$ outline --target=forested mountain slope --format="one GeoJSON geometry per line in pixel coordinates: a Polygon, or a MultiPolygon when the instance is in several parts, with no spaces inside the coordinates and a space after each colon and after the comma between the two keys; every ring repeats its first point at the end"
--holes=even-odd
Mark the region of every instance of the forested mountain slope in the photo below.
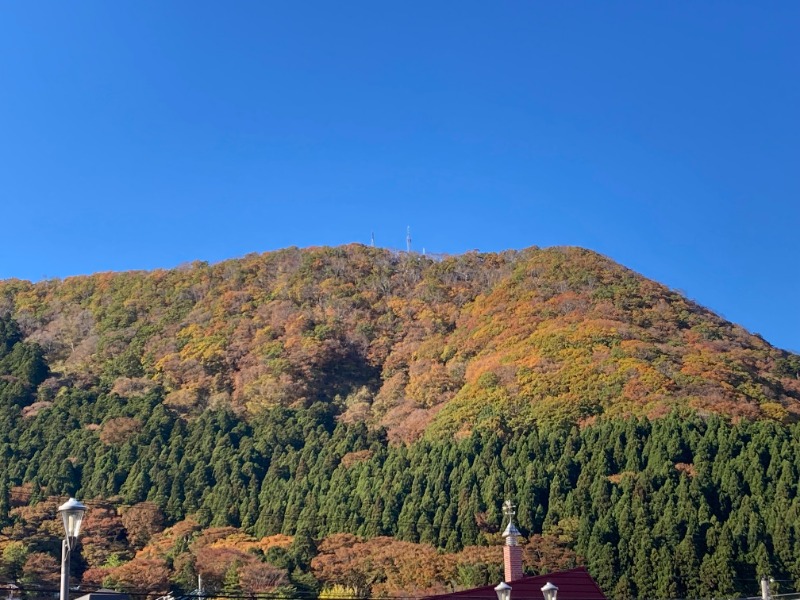
{"type": "Polygon", "coordinates": [[[359,246],[276,252],[164,272],[107,274],[34,284],[9,280],[0,285],[0,581],[14,581],[30,590],[56,588],[61,531],[54,508],[70,494],[91,505],[73,575],[87,587],[103,584],[130,590],[192,589],[199,572],[211,592],[308,596],[341,585],[328,594],[405,596],[497,582],[500,575],[501,502],[513,498],[526,543],[526,568],[533,573],[585,563],[609,596],[620,598],[722,597],[757,593],[757,576],[767,573],[776,578],[779,592],[800,588],[800,425],[797,421],[800,361],[678,295],[587,250],[535,249],[497,255],[470,254],[438,261],[359,246]]]}
{"type": "Polygon", "coordinates": [[[681,296],[590,251],[574,248],[531,249],[499,254],[470,253],[440,260],[354,245],[339,248],[289,249],[211,265],[197,263],[170,271],[111,273],[40,282],[5,281],[0,284],[0,310],[14,317],[26,339],[42,347],[53,375],[37,392],[37,401],[49,403],[62,387],[85,388],[97,385],[123,396],[141,393],[156,385],[165,391],[164,405],[182,415],[194,415],[209,406],[230,406],[239,414],[256,415],[267,406],[306,407],[317,401],[332,403],[345,420],[387,427],[392,439],[413,440],[425,432],[467,432],[479,421],[505,414],[514,428],[545,421],[577,421],[600,415],[664,415],[676,406],[733,416],[793,421],[800,413],[799,360],[681,296]]]}

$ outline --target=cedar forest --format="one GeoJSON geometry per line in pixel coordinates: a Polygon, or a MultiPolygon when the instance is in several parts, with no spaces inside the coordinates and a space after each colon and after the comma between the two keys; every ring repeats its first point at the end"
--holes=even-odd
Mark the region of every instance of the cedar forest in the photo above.
{"type": "Polygon", "coordinates": [[[71,575],[87,590],[103,586],[138,592],[190,591],[200,574],[208,593],[334,598],[425,595],[501,581],[501,504],[506,497],[516,502],[527,573],[543,573],[584,564],[610,598],[731,597],[756,594],[759,576],[772,575],[778,592],[800,589],[800,356],[782,351],[671,290],[585,249],[556,248],[464,255],[439,259],[353,245],[336,248],[291,249],[214,264],[195,263],[169,271],[114,273],[39,282],[0,281],[0,583],[16,583],[30,599],[57,588],[61,531],[55,508],[71,494],[90,505],[71,575]]]}

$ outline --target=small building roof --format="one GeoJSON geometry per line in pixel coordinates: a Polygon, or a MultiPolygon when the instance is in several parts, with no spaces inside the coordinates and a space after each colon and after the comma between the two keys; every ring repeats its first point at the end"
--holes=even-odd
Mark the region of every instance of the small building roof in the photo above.
{"type": "MultiPolygon", "coordinates": [[[[551,582],[558,587],[557,600],[607,600],[605,595],[584,567],[542,575],[524,577],[515,581],[507,582],[512,588],[510,600],[544,600],[541,589],[547,582],[551,582]]],[[[452,593],[428,597],[422,600],[497,600],[494,584],[452,593]]]]}
{"type": "Polygon", "coordinates": [[[75,600],[130,600],[130,595],[103,588],[79,597],[75,600]]]}

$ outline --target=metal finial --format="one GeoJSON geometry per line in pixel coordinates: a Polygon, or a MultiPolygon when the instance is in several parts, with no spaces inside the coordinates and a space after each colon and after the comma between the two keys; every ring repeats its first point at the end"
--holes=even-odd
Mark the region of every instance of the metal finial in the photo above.
{"type": "Polygon", "coordinates": [[[510,546],[514,546],[518,545],[518,539],[521,534],[514,523],[513,518],[515,514],[515,507],[510,500],[506,500],[502,507],[503,513],[508,520],[508,524],[502,534],[506,541],[506,545],[510,546]]]}

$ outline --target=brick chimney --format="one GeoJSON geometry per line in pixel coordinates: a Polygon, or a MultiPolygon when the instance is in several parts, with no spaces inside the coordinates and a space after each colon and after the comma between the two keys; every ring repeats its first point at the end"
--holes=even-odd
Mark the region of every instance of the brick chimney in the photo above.
{"type": "Polygon", "coordinates": [[[518,539],[521,535],[513,521],[515,513],[513,504],[508,500],[503,503],[503,514],[508,517],[508,523],[502,535],[505,539],[504,552],[504,574],[506,582],[511,582],[523,578],[522,559],[522,549],[518,544],[518,539]]]}

